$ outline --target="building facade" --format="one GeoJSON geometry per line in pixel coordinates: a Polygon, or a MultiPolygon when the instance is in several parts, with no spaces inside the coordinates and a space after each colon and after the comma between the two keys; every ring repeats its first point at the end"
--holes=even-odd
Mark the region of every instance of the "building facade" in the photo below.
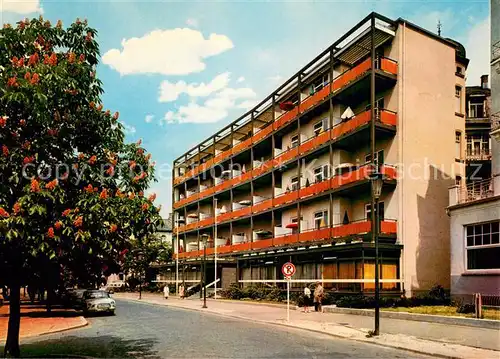
{"type": "Polygon", "coordinates": [[[465,74],[468,62],[463,46],[449,39],[444,39],[403,19],[392,20],[373,12],[315,58],[253,109],[174,161],[173,181],[174,244],[182,280],[198,281],[200,259],[205,254],[209,260],[207,283],[217,275],[224,287],[232,282],[282,279],[281,265],[291,260],[298,268],[294,279],[323,280],[326,288],[343,292],[370,292],[374,290],[375,255],[371,224],[372,213],[369,175],[375,167],[384,175],[384,184],[378,208],[382,289],[387,292],[414,294],[439,284],[449,289],[449,219],[444,209],[448,206],[448,188],[465,175],[465,74]],[[371,141],[375,142],[375,153],[371,151],[371,141]]]}
{"type": "Polygon", "coordinates": [[[491,140],[490,136],[491,126],[491,90],[488,86],[488,75],[482,75],[480,79],[480,86],[466,86],[466,117],[465,121],[466,139],[466,152],[465,156],[466,164],[466,183],[470,183],[485,180],[491,178],[492,173],[491,166],[491,140]]]}

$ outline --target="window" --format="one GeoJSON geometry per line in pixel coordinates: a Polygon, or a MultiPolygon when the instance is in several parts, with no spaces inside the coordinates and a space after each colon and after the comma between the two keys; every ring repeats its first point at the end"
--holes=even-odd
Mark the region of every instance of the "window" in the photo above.
{"type": "Polygon", "coordinates": [[[324,211],[316,212],[314,215],[314,219],[315,229],[319,229],[325,227],[326,227],[329,225],[328,220],[328,210],[322,210],[324,211]]]}
{"type": "MultiPolygon", "coordinates": [[[[294,217],[292,218],[291,219],[291,223],[298,223],[298,217],[294,217]]],[[[303,218],[301,215],[301,220],[302,222],[303,218]]]]}
{"type": "Polygon", "coordinates": [[[455,112],[461,114],[463,113],[461,103],[462,93],[462,89],[460,86],[456,86],[455,88],[456,104],[455,112]]]}
{"type": "Polygon", "coordinates": [[[311,85],[310,91],[310,95],[312,95],[323,88],[323,87],[327,85],[329,81],[328,82],[329,75],[327,74],[320,76],[316,79],[315,79],[311,85]]]}
{"type": "Polygon", "coordinates": [[[456,145],[456,158],[459,159],[461,158],[461,133],[460,131],[456,131],[456,137],[455,141],[456,145]]]}
{"type": "Polygon", "coordinates": [[[299,136],[297,135],[295,135],[291,137],[291,147],[293,148],[298,146],[299,142],[299,136]]]}
{"type": "Polygon", "coordinates": [[[329,120],[328,118],[325,118],[323,119],[315,124],[314,123],[313,130],[315,136],[319,135],[320,133],[324,131],[328,128],[328,124],[329,120]]]}
{"type": "Polygon", "coordinates": [[[291,179],[291,190],[294,191],[298,190],[299,188],[299,177],[297,176],[292,178],[291,179]]]}
{"type": "Polygon", "coordinates": [[[466,143],[467,141],[466,150],[468,156],[477,156],[483,154],[489,154],[490,152],[489,147],[490,149],[490,139],[488,135],[483,136],[479,135],[474,136],[467,136],[466,143]]]}
{"type": "MultiPolygon", "coordinates": [[[[379,219],[380,221],[384,220],[385,209],[384,202],[379,202],[379,204],[378,208],[380,213],[379,214],[379,219]]],[[[366,220],[369,221],[371,220],[371,204],[366,204],[365,207],[365,212],[366,220]]]]}
{"type": "MultiPolygon", "coordinates": [[[[384,164],[384,151],[382,150],[375,152],[375,161],[374,161],[376,166],[380,166],[384,164]]],[[[371,163],[371,154],[369,154],[365,156],[365,164],[371,163]]]]}
{"type": "Polygon", "coordinates": [[[466,239],[466,259],[467,270],[494,269],[500,269],[500,261],[497,259],[500,258],[500,251],[499,234],[500,221],[496,221],[494,222],[481,224],[469,225],[465,227],[466,239]]]}
{"type": "Polygon", "coordinates": [[[314,169],[314,175],[315,183],[317,183],[325,180],[329,178],[329,165],[327,164],[325,164],[314,169]]]}
{"type": "Polygon", "coordinates": [[[456,74],[462,75],[462,67],[458,66],[456,68],[456,74]]]}
{"type": "Polygon", "coordinates": [[[462,177],[460,176],[456,176],[455,181],[455,185],[457,186],[461,186],[462,177]]]}
{"type": "Polygon", "coordinates": [[[484,118],[484,103],[469,103],[469,117],[474,118],[484,118]]]}

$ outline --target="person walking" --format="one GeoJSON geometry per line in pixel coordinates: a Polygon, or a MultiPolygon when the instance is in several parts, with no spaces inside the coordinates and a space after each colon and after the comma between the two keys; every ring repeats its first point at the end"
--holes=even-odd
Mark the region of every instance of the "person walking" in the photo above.
{"type": "Polygon", "coordinates": [[[309,309],[311,297],[311,291],[308,287],[307,284],[304,288],[304,307],[303,312],[305,313],[309,313],[310,311],[309,309]]]}
{"type": "Polygon", "coordinates": [[[184,299],[184,284],[181,284],[179,287],[179,297],[182,299],[184,299]]]}
{"type": "Polygon", "coordinates": [[[316,284],[316,286],[314,292],[314,297],[315,311],[323,312],[322,311],[322,301],[324,293],[324,290],[320,282],[318,281],[316,284]]]}
{"type": "Polygon", "coordinates": [[[170,298],[169,297],[170,292],[168,284],[166,285],[165,286],[163,290],[164,294],[164,298],[166,299],[170,298]]]}

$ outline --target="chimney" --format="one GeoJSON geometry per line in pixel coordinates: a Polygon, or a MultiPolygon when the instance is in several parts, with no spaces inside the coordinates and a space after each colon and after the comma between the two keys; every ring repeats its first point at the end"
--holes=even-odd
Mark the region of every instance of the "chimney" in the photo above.
{"type": "Polygon", "coordinates": [[[482,75],[481,78],[481,87],[484,89],[488,88],[488,80],[489,76],[486,74],[487,75],[482,75]]]}

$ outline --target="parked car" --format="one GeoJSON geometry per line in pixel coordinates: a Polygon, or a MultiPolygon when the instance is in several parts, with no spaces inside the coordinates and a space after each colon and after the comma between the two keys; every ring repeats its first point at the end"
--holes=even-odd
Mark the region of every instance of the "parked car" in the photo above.
{"type": "Polygon", "coordinates": [[[74,289],[71,293],[71,306],[77,309],[84,309],[85,302],[84,297],[85,292],[88,290],[84,289],[74,289]]]}
{"type": "Polygon", "coordinates": [[[111,294],[112,294],[116,291],[121,291],[119,290],[125,287],[125,282],[120,281],[118,282],[113,282],[109,283],[105,286],[99,289],[102,290],[106,291],[111,294]]]}
{"type": "Polygon", "coordinates": [[[88,290],[83,294],[84,305],[83,309],[85,313],[108,313],[114,315],[116,307],[116,302],[111,297],[107,291],[99,290],[88,290]]]}

